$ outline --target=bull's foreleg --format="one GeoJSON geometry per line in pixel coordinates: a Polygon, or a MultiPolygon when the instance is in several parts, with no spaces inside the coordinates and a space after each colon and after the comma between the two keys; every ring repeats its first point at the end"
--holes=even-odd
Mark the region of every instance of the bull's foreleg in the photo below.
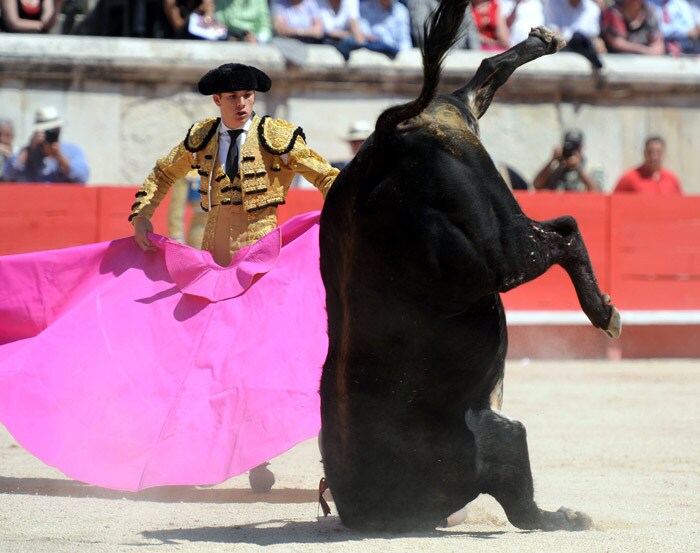
{"type": "Polygon", "coordinates": [[[467,426],[474,436],[476,449],[476,460],[477,480],[481,492],[493,496],[503,508],[509,521],[516,527],[524,529],[559,530],[584,530],[592,527],[592,519],[584,513],[562,508],[555,512],[545,511],[539,508],[534,500],[534,488],[529,459],[525,428],[521,423],[491,410],[474,411],[470,410],[464,415],[467,426]]]}
{"type": "Polygon", "coordinates": [[[538,27],[532,29],[527,39],[501,54],[483,60],[473,78],[462,88],[452,93],[464,102],[478,119],[486,112],[498,88],[503,85],[514,71],[520,66],[541,56],[554,53],[565,46],[565,41],[545,27],[538,27]]]}
{"type": "Polygon", "coordinates": [[[566,270],[573,283],[582,309],[594,326],[601,329],[611,338],[618,338],[621,332],[621,322],[619,312],[612,304],[609,296],[601,292],[591,264],[589,256],[575,219],[569,216],[542,222],[530,221],[527,238],[529,242],[525,248],[518,247],[522,256],[516,259],[499,291],[504,292],[540,276],[554,264],[558,264],[566,270]]]}

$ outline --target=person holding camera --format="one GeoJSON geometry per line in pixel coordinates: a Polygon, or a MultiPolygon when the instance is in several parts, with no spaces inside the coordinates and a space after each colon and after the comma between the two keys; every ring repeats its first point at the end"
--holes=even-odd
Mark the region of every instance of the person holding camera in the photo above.
{"type": "Polygon", "coordinates": [[[536,190],[583,191],[595,192],[600,191],[600,185],[589,173],[584,170],[583,143],[583,133],[578,129],[571,129],[565,133],[562,146],[556,146],[551,159],[539,172],[532,183],[536,190]]]}
{"type": "Polygon", "coordinates": [[[63,123],[54,107],[49,106],[38,109],[36,113],[32,136],[28,145],[21,149],[8,171],[7,179],[16,182],[23,182],[40,183],[44,182],[57,183],[86,183],[89,175],[89,170],[86,158],[81,148],[74,144],[60,141],[60,134],[63,123]]]}

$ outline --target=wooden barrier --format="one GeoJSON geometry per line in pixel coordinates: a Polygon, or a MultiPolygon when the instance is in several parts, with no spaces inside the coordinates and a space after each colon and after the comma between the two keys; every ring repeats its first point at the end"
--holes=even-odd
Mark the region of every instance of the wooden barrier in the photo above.
{"type": "MultiPolygon", "coordinates": [[[[515,193],[527,216],[540,220],[571,214],[576,218],[585,241],[602,290],[610,294],[622,313],[624,327],[622,340],[610,341],[590,325],[582,313],[568,276],[560,267],[554,267],[541,277],[503,295],[510,327],[510,357],[646,357],[651,356],[700,357],[700,196],[687,196],[682,198],[620,195],[542,193],[515,193]]],[[[120,186],[86,187],[68,185],[4,184],[0,189],[0,255],[59,248],[125,237],[133,233],[127,218],[137,188],[120,186]]],[[[279,219],[282,223],[297,214],[321,208],[323,200],[316,190],[290,190],[286,204],[279,208],[279,219]]],[[[167,199],[152,218],[156,232],[167,235],[167,199]]]]}

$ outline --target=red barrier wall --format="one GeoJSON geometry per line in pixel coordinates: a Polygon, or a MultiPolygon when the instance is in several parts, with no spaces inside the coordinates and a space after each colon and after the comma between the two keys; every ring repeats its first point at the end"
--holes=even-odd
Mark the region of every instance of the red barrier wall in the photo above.
{"type": "MultiPolygon", "coordinates": [[[[601,288],[609,293],[620,308],[630,310],[680,310],[700,309],[700,196],[687,196],[682,198],[592,194],[515,193],[526,214],[534,219],[543,220],[567,214],[575,217],[588,248],[601,288]]],[[[8,184],[0,187],[0,255],[59,248],[124,237],[133,233],[127,218],[137,188],[120,186],[87,187],[68,185],[8,184]]],[[[579,311],[579,305],[569,279],[558,265],[538,279],[503,295],[507,310],[550,311],[579,311]]],[[[322,197],[314,190],[290,190],[286,204],[279,208],[279,219],[282,223],[296,214],[322,208],[322,197]]],[[[167,234],[167,197],[152,219],[157,233],[167,234]]]]}
{"type": "MultiPolygon", "coordinates": [[[[534,219],[543,220],[569,214],[576,218],[585,241],[602,290],[610,294],[624,316],[631,311],[687,313],[700,309],[700,197],[609,196],[601,194],[515,193],[525,213],[534,219]]],[[[127,219],[137,187],[86,187],[67,185],[0,185],[0,255],[59,248],[129,236],[133,230],[127,219]]],[[[662,318],[656,323],[626,325],[622,340],[612,342],[586,324],[548,322],[549,330],[544,333],[542,324],[510,324],[510,357],[646,357],[651,356],[700,357],[700,324],[691,317],[691,322],[671,324],[662,318]]],[[[555,314],[566,312],[581,313],[570,279],[560,267],[553,267],[542,277],[503,295],[507,311],[511,313],[537,311],[555,314]]],[[[315,190],[292,190],[278,214],[281,223],[297,214],[321,208],[323,199],[315,190]]],[[[167,198],[153,219],[156,232],[167,235],[167,198]]]]}

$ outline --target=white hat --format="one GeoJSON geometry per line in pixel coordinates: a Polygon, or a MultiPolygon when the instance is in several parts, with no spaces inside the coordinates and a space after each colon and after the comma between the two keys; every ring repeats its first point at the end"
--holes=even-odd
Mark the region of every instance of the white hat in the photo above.
{"type": "Polygon", "coordinates": [[[351,141],[360,140],[364,140],[373,132],[373,128],[370,122],[363,120],[358,120],[353,122],[346,137],[346,140],[351,141]]]}
{"type": "Polygon", "coordinates": [[[61,127],[64,122],[60,118],[56,109],[52,106],[46,106],[37,110],[35,114],[34,131],[41,131],[61,127]]]}

